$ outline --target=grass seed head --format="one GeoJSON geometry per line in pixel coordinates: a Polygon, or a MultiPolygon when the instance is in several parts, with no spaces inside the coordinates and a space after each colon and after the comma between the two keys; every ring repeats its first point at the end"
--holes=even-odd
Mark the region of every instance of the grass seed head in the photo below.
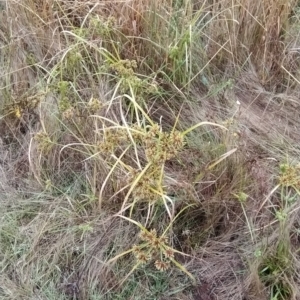
{"type": "Polygon", "coordinates": [[[168,270],[170,268],[170,264],[169,262],[165,262],[161,260],[156,260],[154,264],[157,269],[158,270],[163,272],[168,270]]]}

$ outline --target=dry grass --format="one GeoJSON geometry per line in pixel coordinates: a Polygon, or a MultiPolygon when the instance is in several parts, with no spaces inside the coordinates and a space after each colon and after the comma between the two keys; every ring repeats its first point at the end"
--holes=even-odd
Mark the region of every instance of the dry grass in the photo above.
{"type": "Polygon", "coordinates": [[[0,295],[0,299],[79,299],[225,299],[300,299],[299,218],[300,173],[299,162],[299,39],[300,13],[297,1],[210,0],[136,1],[30,1],[0,1],[0,295]]]}

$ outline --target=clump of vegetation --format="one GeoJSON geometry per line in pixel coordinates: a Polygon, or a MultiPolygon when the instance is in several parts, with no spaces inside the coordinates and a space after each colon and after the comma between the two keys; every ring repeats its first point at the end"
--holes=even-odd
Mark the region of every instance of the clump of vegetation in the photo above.
{"type": "Polygon", "coordinates": [[[228,0],[210,1],[177,0],[171,1],[61,1],[0,1],[0,241],[0,299],[200,299],[296,299],[300,298],[299,279],[299,199],[300,193],[299,142],[299,37],[300,15],[297,1],[258,1],[242,0],[237,3],[228,0]]]}

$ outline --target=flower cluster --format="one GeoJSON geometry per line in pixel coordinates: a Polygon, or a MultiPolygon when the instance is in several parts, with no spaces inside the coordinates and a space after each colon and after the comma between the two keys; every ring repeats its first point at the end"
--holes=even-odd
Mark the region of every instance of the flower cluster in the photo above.
{"type": "Polygon", "coordinates": [[[166,271],[170,266],[170,259],[174,259],[174,252],[172,248],[168,246],[168,240],[166,236],[162,236],[158,237],[155,229],[149,230],[151,231],[145,230],[140,231],[140,238],[142,243],[138,245],[134,245],[133,252],[136,258],[139,263],[145,264],[153,260],[156,268],[161,271],[166,271]]]}
{"type": "MultiPolygon", "coordinates": [[[[156,192],[154,191],[157,191],[160,184],[160,172],[162,171],[154,166],[151,166],[147,171],[147,173],[142,176],[139,180],[134,189],[132,193],[134,198],[139,201],[146,201],[151,203],[155,203],[161,199],[161,196],[156,192]]],[[[139,175],[139,171],[135,169],[134,168],[131,172],[130,181],[134,182],[139,175]]]]}
{"type": "Polygon", "coordinates": [[[280,172],[279,181],[280,185],[287,187],[293,187],[297,189],[299,189],[300,187],[300,164],[293,166],[286,164],[284,164],[280,166],[280,172]]]}
{"type": "Polygon", "coordinates": [[[67,109],[62,112],[62,119],[65,120],[71,120],[75,117],[76,113],[76,109],[72,107],[71,107],[67,109]]]}
{"type": "Polygon", "coordinates": [[[137,68],[137,64],[135,60],[130,60],[126,59],[124,60],[120,60],[114,63],[110,64],[110,67],[114,72],[122,77],[123,77],[127,78],[135,75],[134,70],[135,69],[137,68]]]}
{"type": "Polygon", "coordinates": [[[165,132],[161,131],[158,124],[154,124],[154,125],[150,127],[144,138],[145,151],[146,155],[148,161],[150,161],[155,164],[161,165],[167,160],[174,158],[183,147],[184,145],[184,136],[180,131],[174,130],[170,133],[165,132]]]}
{"type": "Polygon", "coordinates": [[[146,80],[142,80],[136,75],[135,70],[137,67],[137,62],[134,60],[130,60],[127,59],[123,60],[119,60],[115,62],[111,63],[109,63],[109,70],[116,75],[117,75],[120,80],[120,92],[122,93],[126,93],[129,89],[130,87],[136,91],[136,96],[138,99],[138,95],[142,95],[147,89],[148,88],[148,84],[146,80]]]}
{"type": "Polygon", "coordinates": [[[107,37],[109,37],[112,32],[113,32],[116,25],[116,20],[115,18],[111,16],[109,17],[105,20],[102,18],[98,16],[96,17],[91,18],[89,25],[89,27],[93,32],[93,33],[98,35],[102,37],[102,38],[107,37]]]}
{"type": "Polygon", "coordinates": [[[65,71],[71,74],[80,68],[81,65],[83,60],[83,57],[80,51],[80,50],[74,48],[68,52],[65,58],[65,67],[66,65],[65,71]]]}
{"type": "Polygon", "coordinates": [[[92,114],[96,113],[97,111],[101,109],[102,105],[101,101],[97,98],[92,97],[88,103],[87,104],[88,111],[92,114]]]}
{"type": "Polygon", "coordinates": [[[37,143],[37,147],[40,152],[49,152],[51,149],[53,144],[49,136],[46,132],[42,131],[35,133],[34,139],[37,143]]]}
{"type": "Polygon", "coordinates": [[[160,193],[162,188],[162,169],[165,162],[170,159],[175,157],[184,145],[184,137],[181,132],[174,130],[171,133],[163,132],[158,124],[152,124],[154,125],[144,128],[133,126],[132,129],[132,136],[136,143],[141,145],[145,152],[146,158],[150,166],[145,174],[140,176],[141,171],[133,169],[131,172],[130,181],[133,182],[138,181],[133,191],[133,195],[136,200],[144,200],[151,203],[155,203],[161,199],[160,193]]]}
{"type": "Polygon", "coordinates": [[[116,147],[120,146],[129,141],[129,138],[126,130],[122,128],[107,128],[104,132],[104,139],[100,142],[99,142],[97,146],[97,150],[101,152],[106,154],[108,153],[112,153],[115,151],[116,147]]]}

